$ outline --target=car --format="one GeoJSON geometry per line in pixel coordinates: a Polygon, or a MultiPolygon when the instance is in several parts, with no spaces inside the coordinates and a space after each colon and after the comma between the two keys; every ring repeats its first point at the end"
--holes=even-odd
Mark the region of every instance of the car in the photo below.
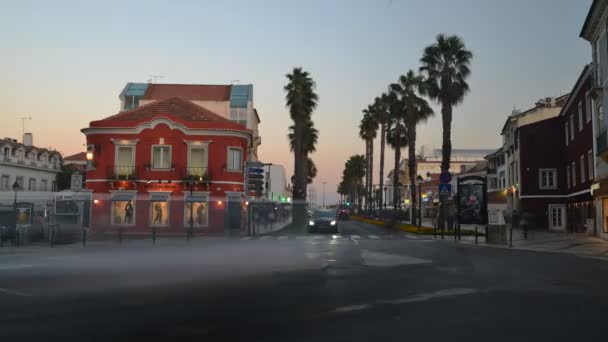
{"type": "Polygon", "coordinates": [[[349,212],[347,208],[343,207],[339,209],[338,209],[337,213],[337,217],[341,220],[348,220],[349,218],[349,212]]]}
{"type": "Polygon", "coordinates": [[[338,224],[335,210],[316,210],[313,214],[309,220],[308,227],[308,233],[321,233],[325,232],[334,234],[338,233],[338,224]]]}

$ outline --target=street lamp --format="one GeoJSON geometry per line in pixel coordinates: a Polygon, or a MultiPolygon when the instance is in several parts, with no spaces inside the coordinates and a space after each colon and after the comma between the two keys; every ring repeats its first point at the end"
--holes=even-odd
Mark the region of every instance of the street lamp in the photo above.
{"type": "Polygon", "coordinates": [[[419,215],[418,226],[418,230],[419,232],[421,228],[422,214],[422,195],[421,186],[423,182],[423,178],[419,175],[417,177],[418,190],[419,200],[419,215]]]}
{"type": "Polygon", "coordinates": [[[12,186],[12,190],[14,191],[14,207],[16,210],[17,198],[17,192],[20,188],[20,185],[16,180],[12,186]]]}

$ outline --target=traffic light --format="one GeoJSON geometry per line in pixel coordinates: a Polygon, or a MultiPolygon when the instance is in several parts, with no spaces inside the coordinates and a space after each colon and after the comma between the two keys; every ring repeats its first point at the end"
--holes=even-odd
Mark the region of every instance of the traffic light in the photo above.
{"type": "Polygon", "coordinates": [[[347,201],[346,204],[348,207],[352,204],[351,203],[350,201],[347,201]]]}

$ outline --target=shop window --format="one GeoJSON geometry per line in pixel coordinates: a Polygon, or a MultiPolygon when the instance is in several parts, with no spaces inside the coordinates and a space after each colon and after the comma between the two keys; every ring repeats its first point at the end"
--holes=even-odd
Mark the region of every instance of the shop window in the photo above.
{"type": "Polygon", "coordinates": [[[206,196],[189,196],[189,194],[186,198],[184,216],[184,227],[190,227],[191,222],[193,227],[204,227],[208,226],[209,215],[208,208],[208,202],[206,196]]]}
{"type": "Polygon", "coordinates": [[[150,221],[152,226],[167,226],[169,217],[169,203],[167,199],[162,200],[152,200],[150,203],[150,221]]]}
{"type": "Polygon", "coordinates": [[[126,200],[120,199],[113,199],[111,208],[112,222],[113,225],[131,225],[135,224],[135,202],[131,199],[126,200]]]}

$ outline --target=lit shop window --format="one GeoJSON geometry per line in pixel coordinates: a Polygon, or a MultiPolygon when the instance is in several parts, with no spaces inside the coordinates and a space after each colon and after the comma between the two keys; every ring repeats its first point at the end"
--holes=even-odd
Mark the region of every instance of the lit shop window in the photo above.
{"type": "Polygon", "coordinates": [[[152,200],[150,203],[151,208],[150,213],[150,221],[152,226],[167,226],[169,217],[169,203],[166,199],[164,200],[152,200]]]}
{"type": "Polygon", "coordinates": [[[208,224],[208,203],[202,199],[192,198],[192,202],[190,198],[186,201],[185,208],[185,213],[184,226],[189,227],[192,221],[192,227],[206,227],[208,224]]]}
{"type": "Polygon", "coordinates": [[[117,225],[131,225],[135,223],[134,215],[135,211],[135,202],[132,200],[112,200],[112,224],[117,225]]]}

